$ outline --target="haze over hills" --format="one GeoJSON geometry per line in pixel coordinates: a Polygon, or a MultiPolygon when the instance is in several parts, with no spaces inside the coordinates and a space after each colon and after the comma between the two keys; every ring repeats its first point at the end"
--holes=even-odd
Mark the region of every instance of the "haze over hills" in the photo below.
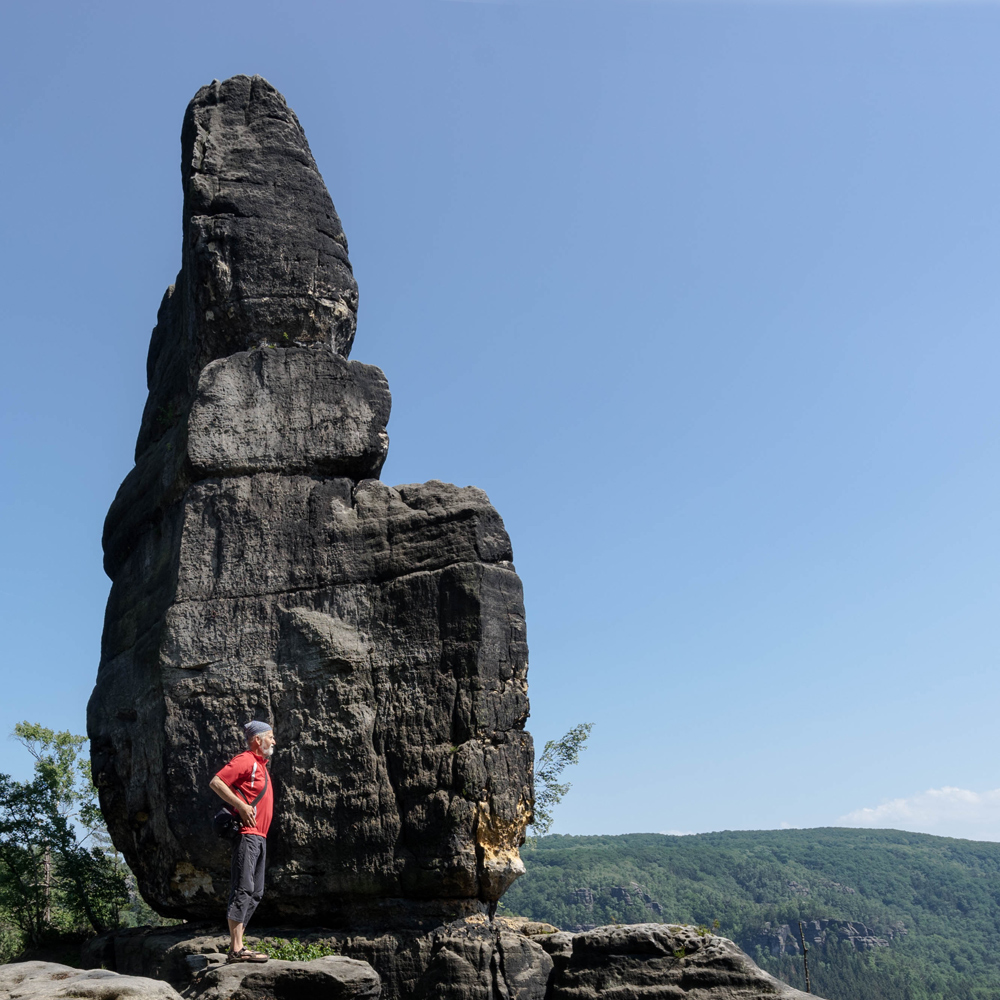
{"type": "Polygon", "coordinates": [[[759,965],[795,987],[805,988],[797,921],[804,923],[813,992],[833,1000],[981,1000],[1000,996],[1000,843],[967,841],[892,830],[823,828],[802,830],[738,831],[692,835],[546,836],[523,850],[527,873],[503,898],[503,911],[548,921],[566,929],[644,921],[720,925],[718,932],[736,941],[759,965]]]}

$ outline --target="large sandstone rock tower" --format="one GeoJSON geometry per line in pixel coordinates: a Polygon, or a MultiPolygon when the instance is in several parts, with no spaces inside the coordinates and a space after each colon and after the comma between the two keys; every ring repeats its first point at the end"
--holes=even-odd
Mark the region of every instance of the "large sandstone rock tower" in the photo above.
{"type": "Polygon", "coordinates": [[[523,869],[517,853],[532,804],[532,743],[527,732],[527,657],[521,588],[504,525],[482,491],[435,482],[391,488],[377,480],[388,447],[389,388],[380,369],[347,359],[355,334],[358,296],[343,230],[295,115],[265,79],[240,76],[202,88],[188,107],[182,130],[183,242],[181,271],[163,300],[148,351],[148,400],[137,440],[136,463],[111,505],[104,532],[105,567],[111,579],[100,667],[88,714],[93,771],[113,840],[137,875],[144,895],[162,914],[219,919],[228,885],[228,847],[211,835],[209,778],[239,747],[241,724],[254,716],[273,722],[279,742],[273,765],[277,815],[269,839],[269,889],[258,921],[402,927],[457,917],[498,898],[523,869]]]}

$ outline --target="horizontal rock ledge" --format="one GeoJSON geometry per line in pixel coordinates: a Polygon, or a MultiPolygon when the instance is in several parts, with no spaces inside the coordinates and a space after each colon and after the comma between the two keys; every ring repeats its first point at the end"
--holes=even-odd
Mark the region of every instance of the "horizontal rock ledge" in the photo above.
{"type": "Polygon", "coordinates": [[[347,360],[327,350],[280,348],[240,352],[208,364],[201,372],[190,414],[144,450],[120,487],[108,513],[104,531],[105,571],[113,577],[142,533],[158,523],[189,486],[203,479],[267,473],[347,478],[354,482],[378,478],[388,450],[387,426],[392,400],[385,376],[377,367],[347,360]]]}
{"type": "MultiPolygon", "coordinates": [[[[580,934],[561,932],[551,925],[520,918],[497,917],[493,923],[481,914],[425,930],[369,933],[359,930],[260,928],[251,930],[252,940],[297,938],[305,943],[321,943],[341,956],[370,964],[382,981],[381,1000],[495,1000],[496,996],[530,1000],[597,1000],[601,997],[637,997],[658,1000],[817,1000],[818,996],[797,991],[762,970],[730,940],[686,925],[646,924],[605,926],[580,934]]],[[[88,964],[104,964],[133,975],[161,976],[183,990],[199,969],[221,958],[227,937],[205,925],[112,931],[93,940],[84,958],[88,964]]]]}

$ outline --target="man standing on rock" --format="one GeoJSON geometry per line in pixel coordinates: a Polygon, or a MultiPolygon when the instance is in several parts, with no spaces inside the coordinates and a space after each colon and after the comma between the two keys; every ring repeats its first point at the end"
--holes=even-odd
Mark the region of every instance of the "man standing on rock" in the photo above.
{"type": "Polygon", "coordinates": [[[262,721],[251,721],[244,726],[247,750],[237,755],[212,778],[209,786],[241,821],[241,831],[233,847],[230,891],[227,914],[232,941],[226,962],[267,962],[267,954],[247,949],[243,943],[243,933],[264,892],[266,838],[273,811],[273,793],[268,776],[268,764],[276,742],[270,725],[262,721]]]}

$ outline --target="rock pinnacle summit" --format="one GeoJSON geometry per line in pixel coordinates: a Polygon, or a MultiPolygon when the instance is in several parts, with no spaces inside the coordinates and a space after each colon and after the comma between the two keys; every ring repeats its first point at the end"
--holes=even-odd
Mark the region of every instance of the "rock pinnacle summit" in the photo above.
{"type": "Polygon", "coordinates": [[[275,817],[269,838],[268,890],[258,920],[337,927],[420,927],[478,912],[524,871],[518,853],[532,809],[532,743],[527,731],[527,652],[521,587],[504,524],[481,490],[436,482],[389,487],[378,479],[388,449],[389,387],[380,369],[348,359],[356,332],[358,293],[341,224],[297,118],[277,91],[261,77],[238,76],[201,88],[188,107],[182,127],[183,238],[181,270],[160,306],[146,364],[149,394],[138,436],[135,462],[109,510],[104,532],[105,568],[112,580],[96,686],[87,711],[93,771],[112,839],[136,874],[144,896],[162,915],[219,919],[228,887],[228,848],[212,834],[210,776],[240,748],[241,726],[250,718],[268,719],[280,738],[274,761],[275,817]]]}

